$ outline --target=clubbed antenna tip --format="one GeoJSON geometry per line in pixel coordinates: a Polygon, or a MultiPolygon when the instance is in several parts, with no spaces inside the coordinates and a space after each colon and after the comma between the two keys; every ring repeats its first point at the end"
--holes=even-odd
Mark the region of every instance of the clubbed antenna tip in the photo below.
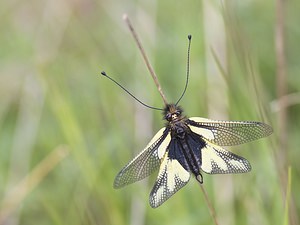
{"type": "Polygon", "coordinates": [[[180,97],[176,103],[175,105],[177,105],[180,101],[184,95],[187,89],[189,77],[189,72],[190,56],[190,51],[191,41],[192,35],[189,34],[188,37],[188,47],[187,62],[187,68],[186,83],[183,91],[180,97]]]}
{"type": "Polygon", "coordinates": [[[101,72],[101,73],[103,76],[107,76],[106,72],[104,71],[101,72]]]}

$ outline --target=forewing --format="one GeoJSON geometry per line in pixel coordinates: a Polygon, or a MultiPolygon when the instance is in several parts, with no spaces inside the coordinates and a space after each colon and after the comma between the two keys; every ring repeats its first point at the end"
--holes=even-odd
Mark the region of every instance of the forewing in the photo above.
{"type": "Polygon", "coordinates": [[[169,144],[171,140],[170,133],[167,128],[161,128],[157,133],[152,139],[143,151],[138,155],[121,170],[116,177],[114,183],[114,188],[120,188],[126,185],[133,183],[142,179],[150,175],[154,170],[158,169],[160,164],[160,160],[164,155],[169,144]]]}
{"type": "Polygon", "coordinates": [[[264,123],[259,122],[245,121],[223,121],[213,120],[197,117],[190,117],[187,121],[191,130],[196,133],[200,135],[211,142],[218,145],[225,146],[237,145],[251,141],[270,135],[273,131],[272,127],[264,123]]]}
{"type": "Polygon", "coordinates": [[[216,145],[207,142],[206,146],[201,149],[202,161],[201,169],[205,172],[211,174],[217,174],[238,173],[243,173],[248,172],[251,170],[251,166],[248,160],[231,152],[224,149],[216,145]]]}
{"type": "Polygon", "coordinates": [[[162,162],[156,182],[150,194],[149,202],[150,202],[151,207],[155,208],[159,206],[163,203],[184,186],[186,185],[189,180],[190,176],[190,173],[183,168],[179,162],[175,159],[170,159],[166,154],[162,162]]]}

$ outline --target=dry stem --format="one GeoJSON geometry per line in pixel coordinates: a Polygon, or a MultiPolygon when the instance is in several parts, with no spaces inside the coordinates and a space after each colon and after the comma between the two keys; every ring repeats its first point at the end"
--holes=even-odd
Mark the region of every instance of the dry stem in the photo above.
{"type": "Polygon", "coordinates": [[[207,193],[202,184],[199,183],[199,185],[203,193],[208,207],[211,215],[214,221],[215,225],[218,225],[219,224],[217,220],[215,210],[210,201],[207,193]]]}
{"type": "Polygon", "coordinates": [[[134,28],[127,15],[128,14],[124,14],[123,18],[124,20],[127,24],[129,28],[140,51],[148,69],[154,81],[163,100],[165,105],[167,105],[168,104],[165,96],[160,85],[157,77],[153,69],[153,68],[150,63],[143,47],[136,33],[134,28]]]}

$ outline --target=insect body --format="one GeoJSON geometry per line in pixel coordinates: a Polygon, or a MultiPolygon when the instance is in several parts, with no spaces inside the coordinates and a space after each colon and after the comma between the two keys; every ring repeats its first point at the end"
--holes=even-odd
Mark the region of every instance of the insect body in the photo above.
{"type": "Polygon", "coordinates": [[[115,179],[114,187],[119,188],[142,179],[148,176],[155,170],[159,169],[157,180],[150,194],[150,205],[155,208],[159,206],[185,185],[189,181],[191,174],[195,176],[198,182],[203,183],[201,172],[211,174],[242,173],[251,171],[251,165],[247,160],[218,146],[218,145],[225,146],[240,144],[264,137],[272,133],[272,129],[269,125],[259,122],[233,121],[218,121],[206,119],[198,117],[187,118],[182,115],[182,109],[173,104],[165,106],[164,117],[167,122],[166,127],[161,129],[157,133],[144,150],[119,172],[115,179]]]}

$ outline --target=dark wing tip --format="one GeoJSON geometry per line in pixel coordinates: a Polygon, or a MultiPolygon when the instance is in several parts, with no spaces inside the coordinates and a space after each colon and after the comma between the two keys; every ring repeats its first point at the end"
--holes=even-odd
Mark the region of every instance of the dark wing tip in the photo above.
{"type": "Polygon", "coordinates": [[[113,185],[114,190],[115,189],[119,189],[123,187],[125,185],[121,185],[119,181],[120,180],[115,179],[113,185]]]}
{"type": "Polygon", "coordinates": [[[272,134],[274,130],[273,129],[270,125],[263,123],[265,129],[265,133],[267,137],[268,136],[272,134]]]}
{"type": "Polygon", "coordinates": [[[115,189],[119,189],[127,185],[128,184],[130,183],[126,183],[126,180],[122,179],[123,177],[121,172],[119,172],[117,176],[116,176],[113,184],[113,188],[115,189]]]}
{"type": "Polygon", "coordinates": [[[259,136],[256,138],[261,138],[266,137],[272,134],[273,132],[273,128],[269,125],[265,123],[261,122],[256,122],[256,127],[258,127],[258,130],[256,131],[259,136]]]}
{"type": "Polygon", "coordinates": [[[251,171],[252,169],[252,167],[250,163],[247,159],[244,158],[243,162],[245,167],[245,170],[242,172],[246,173],[251,171]]]}
{"type": "Polygon", "coordinates": [[[158,208],[162,203],[161,204],[157,204],[157,202],[153,201],[150,197],[149,202],[150,206],[153,208],[158,208]]]}

